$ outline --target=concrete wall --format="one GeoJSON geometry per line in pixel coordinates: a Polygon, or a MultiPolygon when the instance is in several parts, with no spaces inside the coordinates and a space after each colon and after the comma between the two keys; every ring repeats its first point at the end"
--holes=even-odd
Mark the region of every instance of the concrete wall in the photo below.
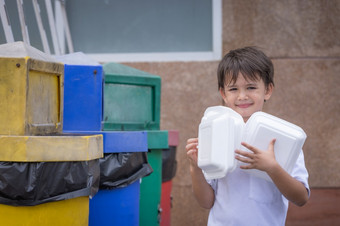
{"type": "MultiPolygon", "coordinates": [[[[251,45],[260,46],[266,54],[272,58],[275,69],[275,91],[270,101],[265,104],[265,111],[303,127],[308,137],[304,146],[306,164],[310,174],[310,185],[314,188],[340,187],[340,167],[338,163],[340,159],[340,93],[339,89],[340,81],[340,0],[284,0],[280,1],[266,0],[223,0],[223,54],[235,48],[251,45]]],[[[173,63],[133,63],[125,64],[162,77],[161,128],[165,130],[175,129],[180,131],[180,144],[177,149],[177,155],[178,167],[176,176],[173,180],[173,192],[172,225],[176,226],[199,225],[206,225],[208,211],[199,207],[191,192],[191,181],[185,149],[186,140],[191,137],[196,137],[199,123],[204,111],[209,106],[218,105],[222,102],[217,89],[216,71],[218,62],[177,62],[173,63]]]]}

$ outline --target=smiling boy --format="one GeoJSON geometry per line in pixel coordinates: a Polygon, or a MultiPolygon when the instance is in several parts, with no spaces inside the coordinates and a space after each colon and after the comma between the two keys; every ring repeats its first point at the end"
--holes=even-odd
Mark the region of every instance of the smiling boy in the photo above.
{"type": "MultiPolygon", "coordinates": [[[[208,225],[234,225],[238,226],[247,225],[284,225],[288,208],[288,201],[300,206],[304,205],[309,197],[308,173],[305,167],[303,151],[299,157],[290,176],[277,162],[274,155],[275,139],[270,142],[267,150],[260,150],[243,142],[241,144],[251,151],[249,152],[236,150],[236,159],[245,163],[238,168],[221,179],[206,180],[201,169],[197,166],[198,138],[190,138],[187,142],[186,148],[189,161],[193,192],[198,202],[202,207],[210,209],[208,225]],[[248,169],[257,169],[266,172],[274,183],[252,176],[244,171],[248,169]]],[[[258,111],[262,111],[264,103],[271,98],[274,86],[273,76],[274,72],[272,61],[261,51],[253,46],[230,51],[221,61],[218,68],[218,88],[226,106],[240,114],[246,122],[252,114],[258,111]]]]}

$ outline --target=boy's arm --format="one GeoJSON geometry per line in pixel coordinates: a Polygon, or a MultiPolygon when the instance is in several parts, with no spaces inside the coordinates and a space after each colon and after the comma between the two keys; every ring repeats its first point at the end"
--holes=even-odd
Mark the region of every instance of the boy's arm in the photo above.
{"type": "Polygon", "coordinates": [[[299,181],[295,179],[286,172],[278,163],[275,159],[274,150],[275,138],[270,143],[267,151],[262,151],[244,142],[241,144],[251,151],[251,152],[236,150],[237,155],[238,154],[242,156],[235,156],[238,160],[249,164],[241,166],[242,169],[256,169],[264,171],[270,176],[272,180],[283,195],[290,201],[295,204],[299,206],[303,206],[307,202],[309,197],[308,192],[304,185],[299,181]]]}
{"type": "Polygon", "coordinates": [[[200,205],[204,208],[210,209],[213,206],[215,198],[214,191],[212,188],[207,182],[201,169],[197,166],[198,152],[197,148],[198,142],[198,138],[190,138],[192,139],[188,139],[186,147],[187,154],[190,164],[190,172],[192,180],[192,187],[195,197],[200,205]]]}

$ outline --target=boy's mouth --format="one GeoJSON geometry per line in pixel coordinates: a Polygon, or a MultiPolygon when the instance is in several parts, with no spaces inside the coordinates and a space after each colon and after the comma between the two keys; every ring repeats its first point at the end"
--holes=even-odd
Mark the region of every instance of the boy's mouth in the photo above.
{"type": "Polygon", "coordinates": [[[245,103],[241,104],[237,104],[236,106],[240,108],[247,108],[251,106],[253,104],[249,103],[245,103]]]}

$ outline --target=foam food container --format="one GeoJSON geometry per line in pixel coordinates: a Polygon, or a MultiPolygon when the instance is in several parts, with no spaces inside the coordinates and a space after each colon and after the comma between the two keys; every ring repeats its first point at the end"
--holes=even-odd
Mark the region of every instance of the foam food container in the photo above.
{"type": "MultiPolygon", "coordinates": [[[[306,135],[304,131],[299,127],[291,123],[279,118],[269,114],[262,112],[255,112],[249,119],[245,125],[245,132],[243,135],[243,140],[247,143],[261,150],[267,150],[269,144],[272,139],[276,138],[274,149],[275,157],[280,166],[290,174],[292,173],[293,168],[302,149],[304,143],[306,139],[306,135]]],[[[269,181],[271,181],[270,177],[264,172],[256,169],[251,169],[246,171],[256,176],[260,177],[269,181]]],[[[240,149],[243,150],[247,150],[245,147],[241,146],[240,149]]]]}
{"type": "Polygon", "coordinates": [[[229,172],[235,169],[236,165],[236,161],[234,157],[234,152],[237,147],[236,145],[241,142],[241,138],[239,135],[243,133],[244,122],[241,116],[229,108],[221,106],[214,106],[216,107],[211,107],[206,110],[199,126],[199,133],[198,137],[199,141],[198,148],[198,165],[203,171],[206,179],[214,179],[224,177],[229,172]]]}
{"type": "MultiPolygon", "coordinates": [[[[233,171],[239,164],[245,164],[235,160],[235,149],[250,151],[241,145],[241,140],[261,150],[266,151],[271,140],[276,138],[274,149],[276,159],[283,169],[290,174],[299,155],[306,138],[306,134],[300,127],[274,116],[263,112],[255,112],[248,120],[245,124],[243,118],[236,112],[229,108],[221,106],[216,106],[207,108],[199,126],[198,145],[198,165],[203,171],[206,179],[217,179],[223,177],[229,172],[233,171]]],[[[256,176],[271,181],[270,177],[265,172],[255,169],[244,171],[256,176]]]]}

